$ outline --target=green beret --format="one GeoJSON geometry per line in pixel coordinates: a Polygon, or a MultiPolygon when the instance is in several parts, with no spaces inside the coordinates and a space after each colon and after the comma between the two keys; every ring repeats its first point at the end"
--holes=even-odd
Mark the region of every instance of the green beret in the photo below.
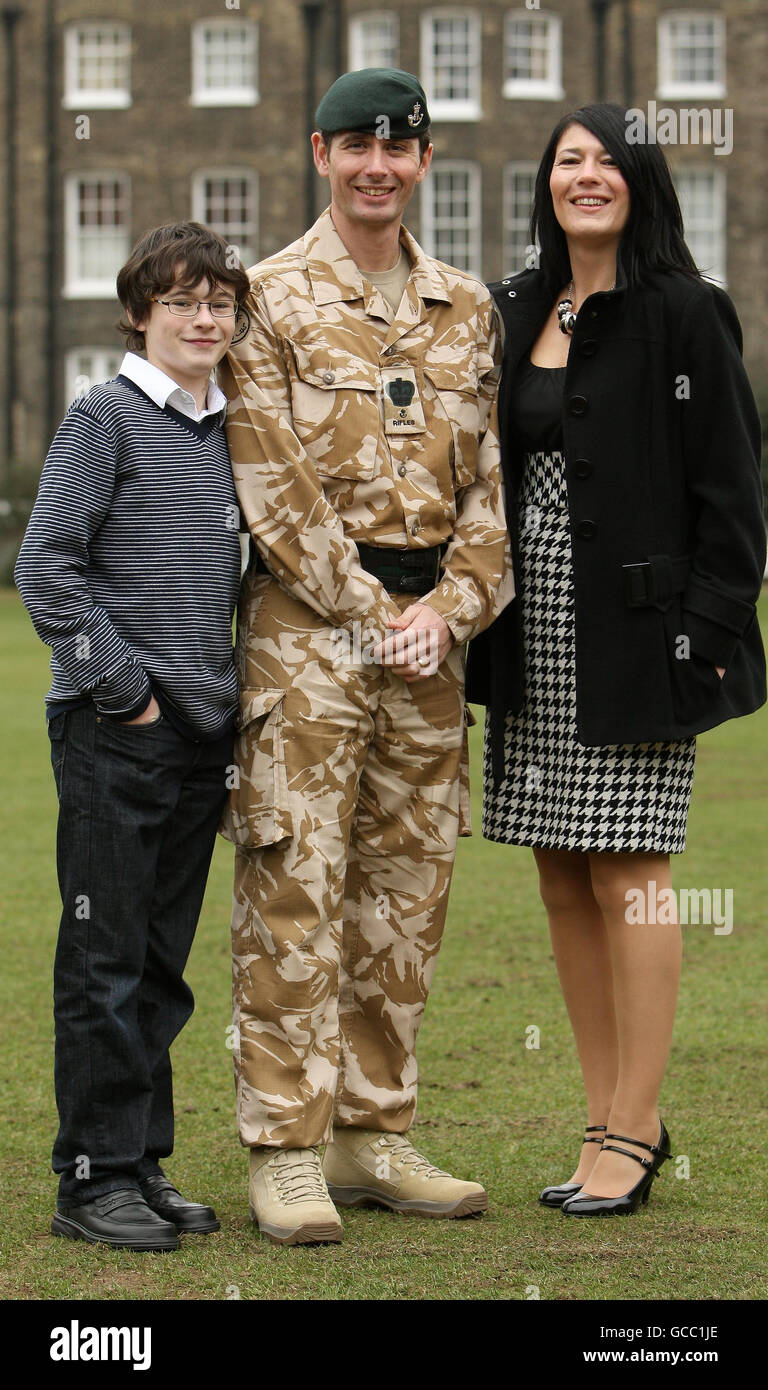
{"type": "Polygon", "coordinates": [[[405,71],[389,68],[367,68],[344,74],[336,80],[322,99],[316,111],[316,129],[330,134],[342,131],[352,131],[379,135],[383,139],[389,138],[398,139],[418,137],[428,129],[430,122],[424,91],[416,77],[405,71]]]}

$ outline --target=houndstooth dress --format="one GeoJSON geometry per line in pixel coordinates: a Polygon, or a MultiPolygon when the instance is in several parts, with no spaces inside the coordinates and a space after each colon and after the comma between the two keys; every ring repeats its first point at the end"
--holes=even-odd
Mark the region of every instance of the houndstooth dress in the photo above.
{"type": "Polygon", "coordinates": [[[516,577],[521,606],[525,660],[525,701],[519,714],[506,716],[503,780],[494,786],[491,769],[490,729],[486,726],[483,834],[488,839],[509,844],[578,851],[645,851],[682,853],[694,773],[695,740],[591,747],[579,743],[576,732],[575,636],[574,593],[561,418],[565,369],[545,369],[526,362],[518,376],[513,405],[524,440],[546,446],[526,453],[520,497],[520,560],[516,577]]]}

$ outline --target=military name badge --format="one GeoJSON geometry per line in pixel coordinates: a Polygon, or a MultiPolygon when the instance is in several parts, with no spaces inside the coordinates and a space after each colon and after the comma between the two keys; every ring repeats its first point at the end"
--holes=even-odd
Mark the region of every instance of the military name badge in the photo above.
{"type": "Polygon", "coordinates": [[[426,423],[419,393],[415,369],[407,365],[386,367],[381,368],[383,391],[385,432],[390,435],[422,433],[426,430],[426,423]]]}

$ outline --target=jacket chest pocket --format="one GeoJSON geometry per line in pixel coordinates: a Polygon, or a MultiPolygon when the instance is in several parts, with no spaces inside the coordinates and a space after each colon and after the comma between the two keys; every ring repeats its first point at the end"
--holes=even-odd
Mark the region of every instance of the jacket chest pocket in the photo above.
{"type": "Polygon", "coordinates": [[[309,347],[291,342],[296,374],[292,381],[292,411],[295,431],[320,477],[367,481],[374,476],[381,418],[378,391],[379,385],[377,367],[361,358],[345,357],[339,361],[333,359],[326,347],[309,347]]]}
{"type": "Polygon", "coordinates": [[[221,834],[239,846],[256,847],[277,843],[293,834],[283,740],[282,707],[285,692],[282,688],[241,689],[230,797],[224,809],[219,829],[221,834]]]}
{"type": "Polygon", "coordinates": [[[453,362],[437,362],[425,361],[423,371],[436,396],[438,413],[445,416],[451,431],[450,445],[454,482],[457,489],[470,485],[476,477],[478,460],[478,436],[480,424],[476,359],[459,357],[453,362]]]}

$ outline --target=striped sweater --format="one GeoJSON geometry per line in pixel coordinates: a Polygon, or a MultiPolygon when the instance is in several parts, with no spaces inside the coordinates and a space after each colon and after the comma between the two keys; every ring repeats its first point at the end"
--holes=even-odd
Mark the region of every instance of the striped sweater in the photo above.
{"type": "Polygon", "coordinates": [[[55,436],[41,476],[39,491],[15,569],[15,581],[38,634],[52,649],[52,684],[47,697],[50,712],[91,698],[100,712],[126,720],[142,712],[153,692],[164,714],[182,733],[199,740],[214,739],[231,726],[238,697],[232,647],[232,621],[240,575],[239,516],[224,428],[217,416],[197,422],[168,406],[162,410],[126,377],[119,376],[73,403],[55,436]]]}

